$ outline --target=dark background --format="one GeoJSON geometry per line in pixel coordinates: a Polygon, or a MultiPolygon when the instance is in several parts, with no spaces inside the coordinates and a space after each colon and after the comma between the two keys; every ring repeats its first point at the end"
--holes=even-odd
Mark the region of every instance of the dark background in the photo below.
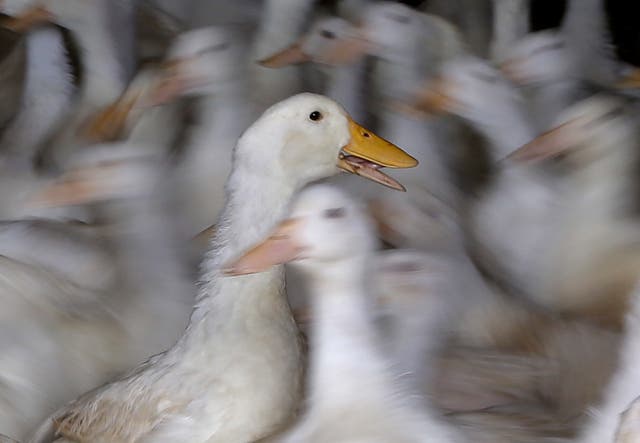
{"type": "MultiPolygon", "coordinates": [[[[605,0],[605,5],[614,46],[620,59],[640,67],[640,0],[605,0]]],[[[531,8],[530,25],[532,31],[557,27],[561,23],[568,0],[530,0],[531,8]]],[[[398,0],[413,7],[429,2],[427,0],[398,0]]]]}

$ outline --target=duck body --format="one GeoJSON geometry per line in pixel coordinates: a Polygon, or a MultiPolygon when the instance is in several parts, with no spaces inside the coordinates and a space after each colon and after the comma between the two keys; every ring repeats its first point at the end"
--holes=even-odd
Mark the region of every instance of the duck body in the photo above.
{"type": "Polygon", "coordinates": [[[253,441],[275,432],[295,411],[299,398],[303,368],[300,337],[283,292],[283,271],[281,267],[247,277],[223,278],[221,269],[224,263],[266,234],[271,225],[283,214],[288,200],[305,183],[338,173],[340,164],[339,152],[355,143],[365,147],[376,143],[392,156],[390,165],[414,165],[416,161],[394,146],[370,134],[366,139],[340,106],[325,97],[301,93],[273,106],[240,137],[234,152],[234,166],[226,184],[227,198],[210,251],[203,265],[202,283],[189,324],[184,334],[172,348],[152,358],[120,379],[90,392],[57,411],[36,433],[32,441],[51,441],[55,435],[77,442],[101,441],[190,441],[194,442],[253,441]]]}
{"type": "MultiPolygon", "coordinates": [[[[294,259],[309,282],[316,320],[311,333],[311,364],[308,383],[308,404],[304,414],[294,428],[282,437],[283,442],[316,442],[324,441],[351,442],[372,441],[376,442],[413,441],[456,442],[455,432],[405,397],[407,392],[395,375],[392,363],[378,347],[379,341],[370,315],[371,301],[366,295],[365,274],[375,244],[371,230],[360,209],[343,193],[329,185],[316,185],[304,190],[295,201],[290,219],[281,225],[267,242],[251,251],[257,256],[260,248],[279,237],[280,228],[289,231],[288,241],[294,242],[306,251],[303,258],[294,259]],[[336,236],[327,242],[328,235],[336,236]]],[[[241,257],[238,267],[243,268],[241,257]]]]}

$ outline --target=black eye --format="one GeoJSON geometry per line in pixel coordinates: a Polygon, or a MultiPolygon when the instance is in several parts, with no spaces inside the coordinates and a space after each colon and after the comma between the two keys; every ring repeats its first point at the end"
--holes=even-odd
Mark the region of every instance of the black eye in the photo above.
{"type": "Polygon", "coordinates": [[[313,121],[318,121],[322,119],[323,117],[322,113],[318,111],[314,111],[309,115],[309,119],[313,121]]]}
{"type": "Polygon", "coordinates": [[[328,209],[324,211],[324,217],[327,218],[333,219],[342,218],[346,215],[346,209],[341,207],[340,208],[336,208],[328,209]]]}
{"type": "Polygon", "coordinates": [[[336,36],[334,32],[327,30],[322,29],[320,33],[322,37],[329,39],[335,39],[336,36]]]}

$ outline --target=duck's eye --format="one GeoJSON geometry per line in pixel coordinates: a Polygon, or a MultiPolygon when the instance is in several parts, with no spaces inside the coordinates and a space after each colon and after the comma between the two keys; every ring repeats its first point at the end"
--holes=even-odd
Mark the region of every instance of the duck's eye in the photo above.
{"type": "Polygon", "coordinates": [[[324,217],[327,218],[332,219],[343,218],[346,214],[346,209],[342,207],[338,208],[334,208],[328,209],[324,211],[324,217]]]}
{"type": "Polygon", "coordinates": [[[314,111],[309,115],[309,119],[313,121],[318,121],[322,119],[323,117],[322,113],[318,111],[314,111]]]}
{"type": "Polygon", "coordinates": [[[320,33],[322,37],[329,39],[335,39],[336,37],[335,33],[331,31],[324,29],[320,31],[320,33]]]}

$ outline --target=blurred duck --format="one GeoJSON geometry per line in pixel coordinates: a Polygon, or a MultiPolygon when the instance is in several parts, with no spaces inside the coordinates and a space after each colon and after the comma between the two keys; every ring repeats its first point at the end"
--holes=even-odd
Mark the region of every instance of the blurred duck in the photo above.
{"type": "Polygon", "coordinates": [[[12,20],[5,21],[5,26],[26,30],[47,22],[52,22],[69,29],[77,43],[82,67],[81,75],[82,79],[73,109],[52,139],[48,143],[45,157],[54,162],[54,166],[61,167],[70,153],[83,144],[83,139],[78,137],[77,131],[87,117],[100,108],[116,99],[124,90],[133,73],[135,65],[134,52],[134,13],[133,2],[126,0],[115,2],[108,2],[104,0],[47,0],[40,2],[29,0],[8,0],[0,4],[1,11],[14,17],[12,20]]]}
{"type": "Polygon", "coordinates": [[[364,60],[359,57],[360,46],[367,43],[363,40],[355,40],[356,29],[350,22],[338,17],[327,17],[317,20],[310,30],[291,45],[260,61],[261,66],[272,68],[276,68],[308,62],[313,62],[318,64],[326,78],[324,94],[341,103],[355,117],[365,118],[363,81],[365,72],[364,60]],[[344,40],[352,39],[351,44],[345,45],[344,40]]]}
{"type": "Polygon", "coordinates": [[[22,34],[7,29],[1,25],[0,19],[0,99],[3,105],[0,108],[0,128],[6,128],[19,110],[21,105],[25,79],[27,50],[26,49],[26,42],[22,34]]]}
{"type": "Polygon", "coordinates": [[[37,204],[77,204],[97,203],[110,232],[104,234],[103,243],[111,244],[114,256],[96,257],[102,251],[76,233],[53,236],[55,224],[46,231],[30,229],[26,222],[9,224],[10,232],[3,232],[3,252],[15,253],[3,261],[8,276],[13,274],[4,287],[5,307],[16,319],[3,319],[2,326],[8,340],[3,342],[3,388],[0,397],[15,403],[11,414],[3,413],[0,427],[23,439],[52,409],[172,345],[185,327],[195,291],[176,262],[164,215],[158,207],[156,192],[160,172],[157,156],[126,146],[108,146],[85,152],[77,159],[73,170],[39,194],[37,204]],[[22,237],[15,236],[21,225],[26,232],[22,237]],[[10,243],[21,242],[17,251],[10,243]],[[32,253],[27,255],[26,241],[32,253]],[[29,262],[16,261],[16,256],[29,262]],[[23,326],[27,318],[30,326],[23,326]]]}
{"type": "Polygon", "coordinates": [[[515,83],[525,88],[538,131],[547,130],[565,108],[574,103],[587,97],[595,87],[610,87],[623,80],[627,70],[625,65],[614,56],[603,0],[592,0],[580,1],[570,0],[562,27],[558,30],[546,30],[527,35],[507,48],[501,60],[503,72],[515,83]]]}
{"type": "Polygon", "coordinates": [[[492,33],[495,33],[492,28],[492,19],[494,23],[497,15],[493,11],[492,4],[492,0],[430,0],[432,1],[422,3],[420,9],[427,13],[439,16],[453,24],[459,29],[468,45],[470,51],[477,56],[486,57],[489,53],[492,37],[492,33]]]}
{"type": "Polygon", "coordinates": [[[282,442],[351,442],[358,441],[381,442],[459,442],[464,441],[433,412],[414,402],[395,372],[392,362],[379,347],[378,335],[374,327],[366,277],[375,245],[373,231],[362,209],[336,188],[325,185],[317,185],[303,191],[296,199],[288,219],[282,222],[264,242],[259,244],[229,266],[227,272],[237,275],[264,270],[273,265],[291,261],[302,270],[309,281],[311,298],[317,315],[312,330],[311,357],[306,410],[297,424],[281,438],[282,442]]]}
{"type": "Polygon", "coordinates": [[[11,122],[2,132],[0,139],[0,150],[2,154],[2,162],[13,171],[31,171],[36,152],[61,122],[62,118],[73,101],[73,95],[76,89],[72,73],[72,67],[67,57],[64,40],[60,31],[52,27],[45,27],[25,33],[26,51],[24,89],[19,109],[11,122]]]}
{"type": "Polygon", "coordinates": [[[283,293],[283,274],[281,266],[252,276],[223,278],[220,267],[266,235],[284,211],[288,201],[298,189],[310,181],[332,175],[342,169],[397,187],[401,186],[379,170],[381,166],[400,167],[415,166],[416,161],[401,150],[355,124],[341,107],[326,97],[310,94],[299,94],[273,106],[242,135],[235,148],[233,169],[226,185],[227,199],[210,252],[203,265],[202,285],[190,323],[181,339],[169,350],[156,356],[117,380],[88,393],[54,413],[35,434],[31,442],[53,441],[57,438],[79,442],[99,441],[182,440],[201,442],[214,440],[253,441],[273,433],[288,420],[297,407],[303,367],[300,338],[283,293]]]}
{"type": "Polygon", "coordinates": [[[513,44],[527,34],[529,27],[529,14],[530,2],[526,0],[492,0],[493,24],[492,28],[493,32],[490,50],[490,59],[499,61],[502,60],[513,44]]]}
{"type": "Polygon", "coordinates": [[[557,127],[514,153],[513,159],[534,160],[564,155],[568,168],[564,180],[561,198],[563,203],[556,219],[557,226],[549,239],[547,255],[539,274],[540,288],[535,300],[562,313],[587,316],[615,327],[621,327],[627,307],[627,301],[637,277],[639,255],[636,245],[640,234],[635,205],[637,189],[636,176],[638,158],[636,106],[614,96],[601,94],[577,103],[561,114],[557,127]]]}
{"type": "Polygon", "coordinates": [[[620,416],[620,423],[617,430],[614,442],[617,443],[636,443],[639,441],[640,435],[638,428],[638,399],[635,399],[627,409],[620,416]]]}
{"type": "Polygon", "coordinates": [[[254,36],[249,63],[249,67],[251,82],[251,100],[255,107],[255,112],[260,113],[274,103],[303,90],[303,84],[299,67],[293,66],[277,71],[272,70],[254,63],[261,60],[288,45],[300,34],[312,13],[315,0],[265,0],[263,4],[258,28],[254,36]]]}
{"type": "Polygon", "coordinates": [[[199,100],[195,105],[196,123],[188,128],[181,154],[173,162],[169,188],[175,197],[173,203],[178,216],[179,229],[185,236],[193,236],[214,223],[224,203],[224,184],[231,169],[231,153],[236,140],[249,123],[251,110],[248,100],[246,73],[240,60],[244,50],[231,29],[223,27],[206,27],[185,32],[175,39],[161,68],[141,72],[123,95],[88,124],[86,131],[95,140],[126,137],[130,141],[156,145],[160,151],[170,152],[181,128],[176,123],[183,109],[172,102],[182,97],[194,97],[199,100]]]}
{"type": "Polygon", "coordinates": [[[638,402],[637,398],[640,391],[640,375],[637,362],[640,355],[640,305],[638,296],[639,292],[637,285],[633,292],[628,314],[625,319],[625,326],[624,337],[619,356],[618,367],[610,382],[605,389],[602,401],[590,411],[590,420],[584,427],[580,436],[576,441],[582,443],[592,443],[610,441],[618,443],[633,443],[638,441],[638,402]]]}
{"type": "MultiPolygon", "coordinates": [[[[378,129],[381,135],[392,142],[408,148],[427,169],[400,172],[403,182],[408,184],[408,199],[412,199],[412,194],[427,191],[433,193],[449,204],[456,206],[459,195],[450,175],[445,139],[452,134],[442,121],[425,122],[397,112],[393,107],[396,102],[406,100],[410,92],[414,90],[422,79],[445,59],[462,50],[461,38],[453,27],[441,18],[421,13],[401,4],[390,2],[377,2],[367,7],[358,18],[361,23],[359,27],[348,30],[345,22],[337,20],[323,22],[299,42],[287,50],[290,62],[313,61],[326,64],[341,65],[346,63],[351,66],[334,66],[333,88],[338,80],[341,89],[344,85],[351,95],[342,95],[350,104],[363,99],[353,95],[357,90],[353,85],[353,76],[359,73],[358,56],[373,55],[377,58],[372,75],[372,89],[380,95],[367,99],[367,103],[378,105],[378,129]],[[336,28],[328,28],[327,23],[336,28]]],[[[279,66],[285,63],[284,51],[265,61],[273,65],[280,57],[279,66]]],[[[377,191],[369,187],[358,190],[368,197],[377,191]]]]}
{"type": "Polygon", "coordinates": [[[476,253],[481,255],[481,263],[490,271],[492,276],[515,290],[534,296],[538,279],[532,277],[532,270],[540,267],[546,256],[550,225],[556,202],[556,186],[552,175],[534,165],[518,163],[509,159],[501,161],[511,153],[534,137],[535,132],[528,118],[520,95],[499,73],[486,62],[471,56],[463,56],[444,64],[439,78],[427,83],[416,102],[416,107],[431,112],[447,112],[456,114],[464,119],[488,140],[489,156],[496,170],[486,188],[477,190],[477,198],[469,203],[470,235],[476,253]]]}
{"type": "Polygon", "coordinates": [[[415,384],[415,389],[448,414],[455,424],[470,431],[475,441],[500,442],[556,442],[558,438],[575,434],[586,418],[585,408],[599,400],[601,388],[615,368],[618,334],[579,320],[569,320],[505,294],[482,276],[465,251],[458,217],[445,206],[431,203],[430,218],[419,217],[420,223],[401,205],[386,201],[371,206],[383,240],[397,247],[419,247],[422,251],[402,250],[388,251],[376,258],[377,266],[370,276],[378,304],[375,311],[383,332],[382,336],[404,372],[404,377],[415,384]]]}

